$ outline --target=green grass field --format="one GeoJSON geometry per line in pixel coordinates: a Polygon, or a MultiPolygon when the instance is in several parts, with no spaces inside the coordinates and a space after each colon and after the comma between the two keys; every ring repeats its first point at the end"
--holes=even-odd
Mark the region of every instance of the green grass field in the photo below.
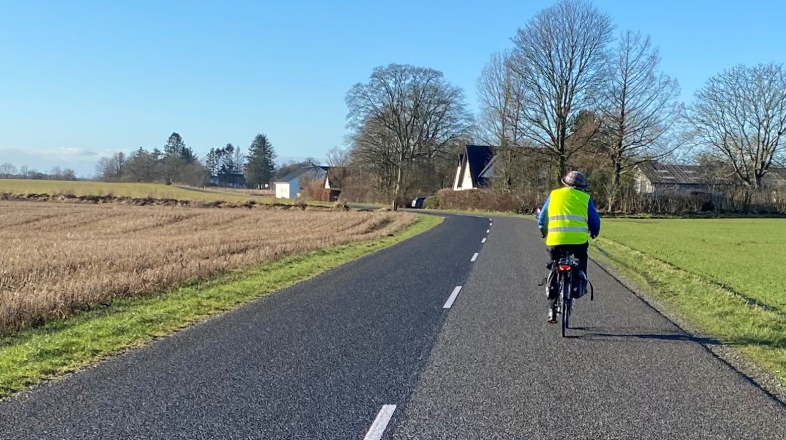
{"type": "Polygon", "coordinates": [[[778,376],[786,384],[786,262],[786,219],[612,219],[606,220],[593,256],[620,269],[622,273],[641,285],[703,331],[728,344],[736,346],[750,358],[778,376]]]}
{"type": "Polygon", "coordinates": [[[607,221],[603,236],[683,269],[719,283],[756,301],[786,312],[786,223],[786,219],[691,219],[645,220],[620,219],[607,221]]]}
{"type": "Polygon", "coordinates": [[[61,194],[72,194],[76,196],[97,195],[102,196],[111,195],[121,197],[167,199],[187,200],[201,202],[223,201],[241,203],[249,200],[253,200],[258,203],[272,203],[275,199],[268,197],[263,197],[231,192],[209,191],[203,191],[176,186],[152,183],[141,183],[77,181],[32,180],[15,179],[0,179],[0,193],[25,194],[35,193],[39,194],[43,193],[52,195],[61,194]]]}

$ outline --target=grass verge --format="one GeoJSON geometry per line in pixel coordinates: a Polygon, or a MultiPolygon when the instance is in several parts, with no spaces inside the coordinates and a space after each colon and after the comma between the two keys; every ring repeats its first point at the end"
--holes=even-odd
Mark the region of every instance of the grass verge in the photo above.
{"type": "Polygon", "coordinates": [[[435,216],[419,215],[416,222],[401,232],[378,240],[356,243],[286,258],[258,268],[231,273],[210,280],[194,281],[177,288],[139,298],[117,300],[107,307],[87,311],[70,318],[54,321],[10,336],[0,337],[0,398],[25,389],[44,380],[51,379],[93,363],[102,358],[128,348],[140,346],[157,337],[163,336],[210,316],[310,278],[348,262],[408,239],[437,226],[444,219],[435,216]]]}
{"type": "Polygon", "coordinates": [[[445,209],[427,209],[424,211],[431,211],[437,213],[457,214],[462,215],[475,216],[498,217],[525,218],[535,219],[535,216],[531,214],[522,214],[514,212],[504,211],[475,210],[445,209]]]}
{"type": "Polygon", "coordinates": [[[636,283],[667,307],[668,311],[682,317],[701,332],[735,348],[746,357],[770,373],[779,381],[781,386],[786,386],[786,319],[780,311],[755,302],[718,283],[699,274],[688,271],[612,240],[599,238],[591,253],[593,258],[616,269],[620,274],[636,283]]]}

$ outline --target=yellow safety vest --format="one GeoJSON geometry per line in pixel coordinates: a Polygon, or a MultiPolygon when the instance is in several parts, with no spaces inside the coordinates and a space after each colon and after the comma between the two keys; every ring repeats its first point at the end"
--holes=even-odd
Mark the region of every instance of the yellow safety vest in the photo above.
{"type": "Polygon", "coordinates": [[[548,219],[548,227],[546,241],[546,246],[552,246],[572,244],[583,244],[589,241],[588,215],[590,196],[585,192],[569,187],[564,187],[551,192],[547,209],[548,219]]]}

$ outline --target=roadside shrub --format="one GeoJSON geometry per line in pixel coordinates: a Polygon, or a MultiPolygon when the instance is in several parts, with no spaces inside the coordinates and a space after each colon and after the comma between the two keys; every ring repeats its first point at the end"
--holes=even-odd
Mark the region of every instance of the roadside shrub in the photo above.
{"type": "Polygon", "coordinates": [[[474,210],[481,210],[526,213],[532,213],[538,208],[545,198],[545,196],[533,191],[529,193],[500,192],[491,190],[481,189],[460,191],[456,191],[449,189],[443,189],[438,192],[437,196],[439,200],[439,207],[443,209],[474,210]]]}
{"type": "Polygon", "coordinates": [[[424,204],[424,208],[427,209],[439,209],[440,207],[440,197],[437,195],[433,195],[435,196],[430,196],[425,199],[424,204]]]}
{"type": "MultiPolygon", "coordinates": [[[[679,193],[641,194],[637,193],[631,188],[625,188],[621,195],[617,208],[619,214],[685,215],[755,214],[764,215],[786,215],[786,194],[783,190],[740,188],[731,187],[714,189],[711,193],[697,193],[691,194],[679,193]]],[[[604,209],[601,199],[599,208],[604,209]]]]}

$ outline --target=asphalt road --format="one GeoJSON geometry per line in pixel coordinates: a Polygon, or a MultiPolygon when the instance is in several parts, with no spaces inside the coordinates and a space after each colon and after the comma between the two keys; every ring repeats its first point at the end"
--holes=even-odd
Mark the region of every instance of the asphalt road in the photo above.
{"type": "Polygon", "coordinates": [[[536,285],[543,274],[544,250],[532,222],[519,219],[463,217],[448,217],[443,225],[419,237],[360,260],[139,349],[0,403],[0,438],[5,439],[214,439],[503,439],[786,438],[786,407],[718,358],[593,265],[589,272],[599,294],[593,304],[584,298],[577,305],[571,339],[559,338],[559,327],[545,324],[546,302],[536,285]]]}

